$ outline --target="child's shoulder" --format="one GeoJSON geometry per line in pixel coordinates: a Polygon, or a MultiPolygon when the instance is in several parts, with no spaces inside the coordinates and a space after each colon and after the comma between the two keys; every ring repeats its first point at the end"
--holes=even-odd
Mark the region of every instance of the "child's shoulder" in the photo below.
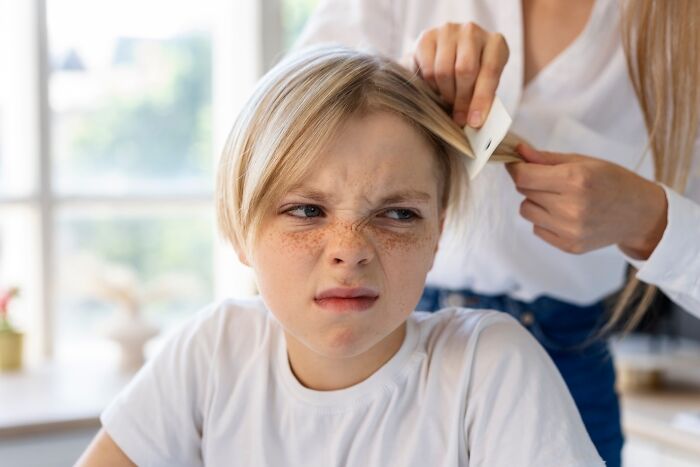
{"type": "Polygon", "coordinates": [[[222,329],[222,325],[229,325],[234,324],[241,327],[247,324],[253,326],[265,323],[268,317],[268,312],[262,300],[258,297],[251,298],[228,298],[212,303],[195,313],[188,321],[188,327],[194,327],[202,330],[210,328],[222,329]]]}
{"type": "Polygon", "coordinates": [[[492,310],[483,310],[452,307],[443,309],[431,313],[418,311],[414,313],[412,318],[420,330],[425,351],[430,355],[440,351],[440,355],[449,354],[454,354],[455,358],[462,359],[465,355],[472,357],[478,344],[480,348],[501,347],[504,352],[508,354],[508,349],[518,352],[525,348],[531,348],[534,341],[529,334],[516,319],[505,313],[492,310]]]}
{"type": "Polygon", "coordinates": [[[269,334],[270,320],[270,315],[260,297],[248,299],[225,299],[211,304],[201,309],[175,329],[170,337],[170,341],[177,342],[186,347],[196,347],[203,348],[206,354],[213,355],[220,351],[223,346],[230,350],[240,346],[240,351],[248,351],[261,344],[265,336],[269,334]]]}
{"type": "Polygon", "coordinates": [[[429,334],[442,334],[446,333],[461,338],[468,338],[477,336],[486,328],[500,323],[507,328],[514,327],[519,328],[520,324],[508,314],[494,310],[474,309],[455,307],[449,307],[433,312],[417,311],[413,313],[413,318],[417,325],[429,334]]]}

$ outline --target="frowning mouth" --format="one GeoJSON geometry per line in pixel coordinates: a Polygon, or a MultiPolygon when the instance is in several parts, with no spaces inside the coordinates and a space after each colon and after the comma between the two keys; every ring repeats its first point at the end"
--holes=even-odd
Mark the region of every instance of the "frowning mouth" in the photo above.
{"type": "Polygon", "coordinates": [[[328,289],[318,294],[314,299],[315,303],[320,307],[326,310],[336,312],[354,312],[367,310],[372,307],[379,297],[378,291],[370,288],[335,288],[328,289]]]}

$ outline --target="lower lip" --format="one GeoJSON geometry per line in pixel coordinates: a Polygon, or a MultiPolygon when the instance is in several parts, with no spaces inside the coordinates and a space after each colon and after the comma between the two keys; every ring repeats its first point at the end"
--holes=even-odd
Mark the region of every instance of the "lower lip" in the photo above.
{"type": "Polygon", "coordinates": [[[314,300],[317,305],[324,309],[335,312],[357,312],[366,310],[372,307],[379,297],[362,297],[350,298],[330,297],[328,298],[318,299],[314,300]]]}

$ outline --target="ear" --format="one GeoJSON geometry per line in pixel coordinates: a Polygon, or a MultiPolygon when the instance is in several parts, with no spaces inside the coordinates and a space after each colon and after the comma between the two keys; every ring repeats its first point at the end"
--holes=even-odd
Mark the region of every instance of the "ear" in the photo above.
{"type": "Polygon", "coordinates": [[[439,223],[439,235],[441,238],[442,233],[443,233],[446,215],[446,214],[445,210],[442,210],[441,214],[440,212],[439,223]]]}
{"type": "Polygon", "coordinates": [[[443,234],[445,222],[446,214],[446,210],[442,209],[439,214],[439,226],[438,239],[438,243],[436,244],[434,253],[437,253],[439,244],[439,240],[443,234]]]}
{"type": "Polygon", "coordinates": [[[245,251],[236,243],[234,243],[233,247],[239,261],[243,264],[248,267],[252,267],[245,251]]]}
{"type": "Polygon", "coordinates": [[[438,242],[436,243],[432,259],[431,260],[431,269],[432,269],[434,262],[435,257],[439,248],[439,241],[442,235],[444,229],[445,219],[445,210],[442,210],[439,216],[439,229],[438,242]]]}

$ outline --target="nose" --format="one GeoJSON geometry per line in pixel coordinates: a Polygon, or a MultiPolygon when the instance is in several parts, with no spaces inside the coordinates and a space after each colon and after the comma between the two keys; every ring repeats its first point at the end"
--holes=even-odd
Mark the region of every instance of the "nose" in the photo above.
{"type": "Polygon", "coordinates": [[[348,225],[334,229],[332,236],[332,240],[327,243],[327,256],[332,265],[357,266],[364,265],[370,263],[375,255],[374,247],[367,237],[365,232],[361,229],[348,225]]]}

